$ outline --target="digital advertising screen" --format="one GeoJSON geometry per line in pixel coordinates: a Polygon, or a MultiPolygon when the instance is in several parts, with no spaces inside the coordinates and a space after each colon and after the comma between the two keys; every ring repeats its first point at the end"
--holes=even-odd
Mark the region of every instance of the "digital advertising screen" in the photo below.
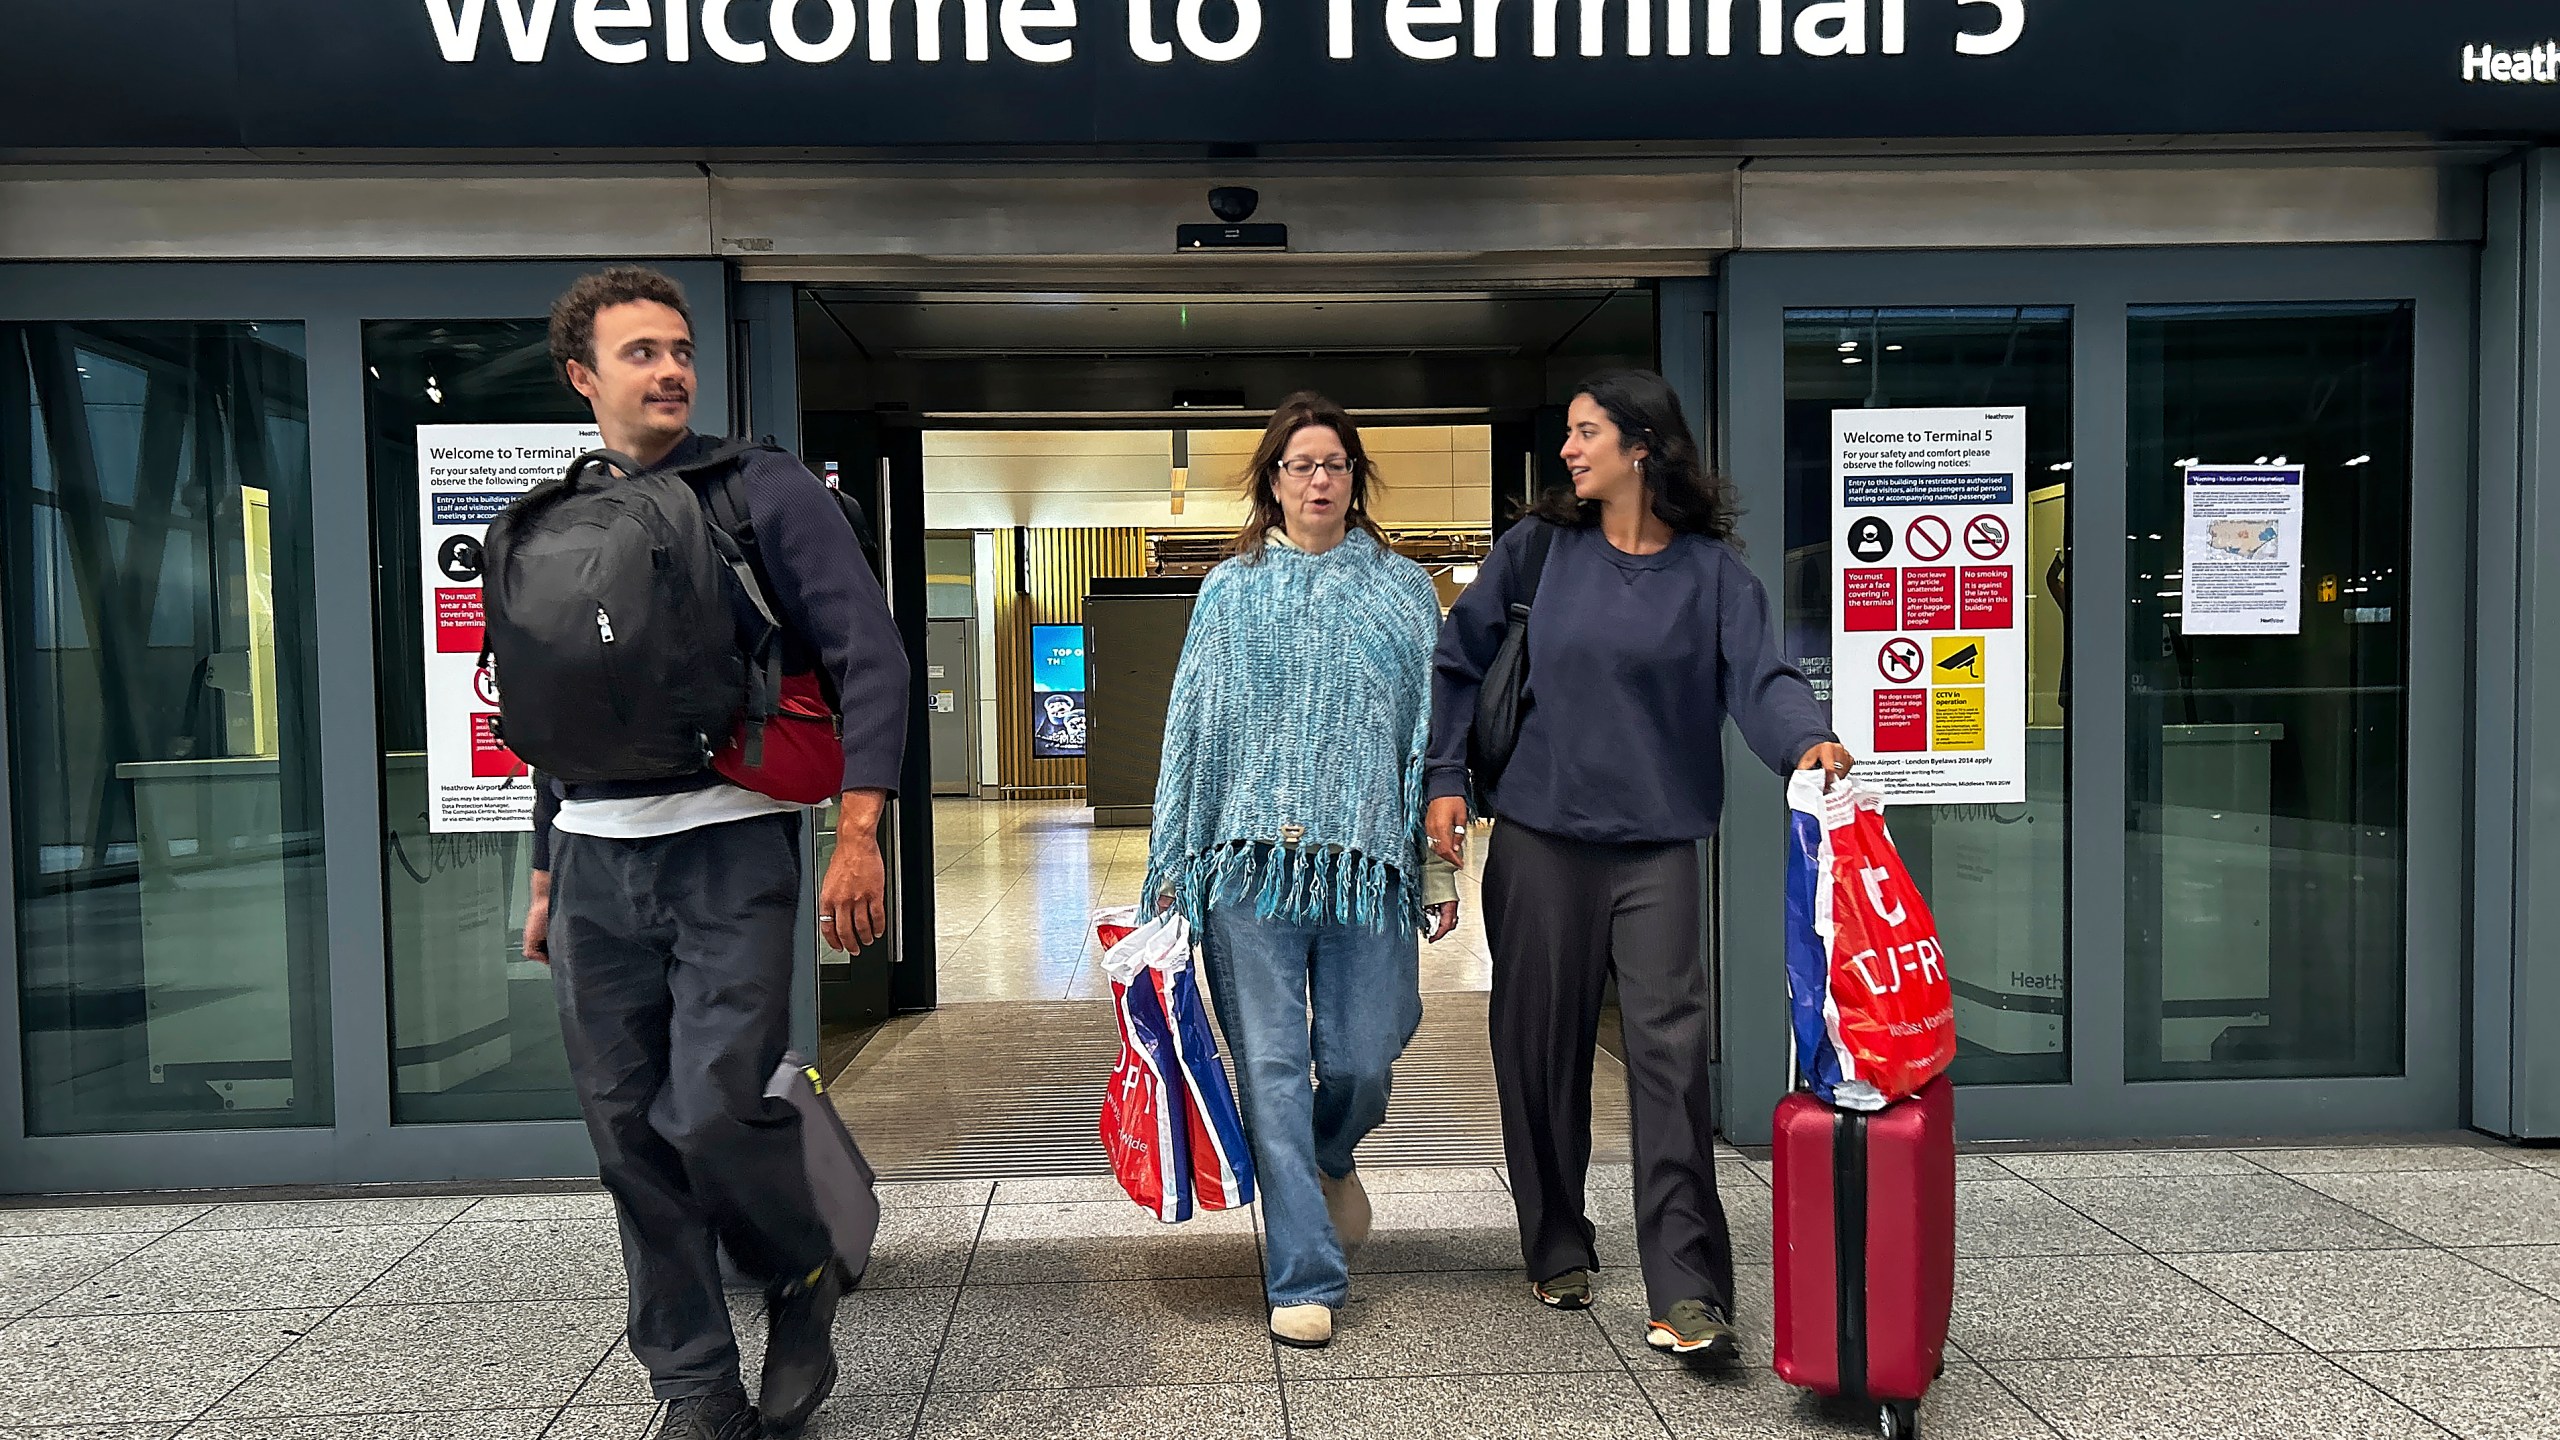
{"type": "Polygon", "coordinates": [[[1033,749],[1034,758],[1083,758],[1087,752],[1085,627],[1078,625],[1033,625],[1031,654],[1033,749]]]}

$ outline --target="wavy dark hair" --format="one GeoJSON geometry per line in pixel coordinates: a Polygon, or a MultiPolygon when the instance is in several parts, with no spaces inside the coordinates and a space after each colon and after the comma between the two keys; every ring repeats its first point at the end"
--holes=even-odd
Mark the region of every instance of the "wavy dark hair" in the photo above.
{"type": "Polygon", "coordinates": [[[1352,468],[1347,520],[1351,526],[1367,533],[1383,547],[1389,540],[1369,514],[1369,497],[1377,481],[1375,467],[1366,454],[1355,424],[1338,405],[1315,391],[1302,391],[1289,396],[1278,406],[1248,466],[1237,482],[1250,507],[1249,519],[1230,545],[1230,554],[1259,559],[1271,530],[1285,528],[1285,515],[1276,495],[1276,478],[1289,443],[1300,430],[1330,427],[1339,437],[1352,468]]]}
{"type": "MultiPolygon", "coordinates": [[[[1652,513],[1676,532],[1692,533],[1736,545],[1734,526],[1740,509],[1731,483],[1706,465],[1675,392],[1661,375],[1650,370],[1614,369],[1591,375],[1576,389],[1576,396],[1591,398],[1620,430],[1622,449],[1641,445],[1648,451],[1640,471],[1652,513]]],[[[1569,486],[1551,490],[1523,512],[1561,526],[1583,528],[1598,524],[1602,507],[1596,502],[1581,500],[1569,486]]]]}
{"type": "Polygon", "coordinates": [[[618,265],[583,276],[554,302],[549,318],[548,345],[556,373],[566,382],[567,366],[573,361],[595,368],[594,330],[598,311],[621,304],[645,301],[660,303],[677,312],[690,332],[692,317],[682,285],[662,272],[646,266],[618,265]]]}

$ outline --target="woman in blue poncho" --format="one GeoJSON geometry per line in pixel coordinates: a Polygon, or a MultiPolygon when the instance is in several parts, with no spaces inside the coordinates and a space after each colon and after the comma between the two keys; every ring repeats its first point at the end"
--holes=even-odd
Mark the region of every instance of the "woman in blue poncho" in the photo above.
{"type": "Polygon", "coordinates": [[[1166,727],[1145,890],[1178,907],[1202,940],[1213,1002],[1234,1057],[1266,1222],[1266,1287],[1275,1339],[1304,1348],[1325,1344],[1348,1287],[1347,1253],[1366,1237],[1371,1209],[1352,1166],[1355,1145],[1384,1119],[1392,1066],[1421,1021],[1417,932],[1438,941],[1457,925],[1454,871],[1431,856],[1421,830],[1432,652],[1440,622],[1436,591],[1422,568],[1390,550],[1368,512],[1373,473],[1349,417],[1323,397],[1300,393],[1279,406],[1243,481],[1253,510],[1228,559],[1204,580],[1179,664],[1166,727]]]}

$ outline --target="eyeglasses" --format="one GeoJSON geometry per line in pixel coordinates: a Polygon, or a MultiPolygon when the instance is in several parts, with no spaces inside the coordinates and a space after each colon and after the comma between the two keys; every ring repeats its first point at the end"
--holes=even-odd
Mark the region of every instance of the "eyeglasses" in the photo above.
{"type": "Polygon", "coordinates": [[[1279,468],[1294,478],[1307,479],[1320,468],[1330,477],[1340,479],[1350,475],[1355,467],[1351,461],[1343,459],[1328,460],[1321,462],[1302,457],[1282,461],[1279,468]]]}

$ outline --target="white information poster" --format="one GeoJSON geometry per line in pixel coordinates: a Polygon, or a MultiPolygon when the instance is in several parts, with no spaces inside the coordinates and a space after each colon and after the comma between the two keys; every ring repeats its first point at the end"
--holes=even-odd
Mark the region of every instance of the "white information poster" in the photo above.
{"type": "Polygon", "coordinates": [[[498,712],[495,683],[478,665],[482,642],[482,538],[488,525],[516,496],[564,472],[577,455],[602,445],[594,427],[571,424],[418,426],[421,577],[428,817],[431,833],[530,830],[534,796],[521,763],[498,742],[492,728],[498,712]]]}
{"type": "Polygon", "coordinates": [[[2023,409],[1934,408],[1832,411],[1833,614],[1832,707],[1834,729],[1860,761],[1858,774],[1897,804],[1954,804],[2023,801],[2026,797],[2025,733],[2027,711],[2025,421],[2023,409]]]}
{"type": "Polygon", "coordinates": [[[2300,632],[2302,576],[2301,529],[2304,516],[2304,467],[2296,465],[2191,466],[2185,470],[2184,560],[2181,632],[2191,635],[2296,635],[2300,632]]]}

